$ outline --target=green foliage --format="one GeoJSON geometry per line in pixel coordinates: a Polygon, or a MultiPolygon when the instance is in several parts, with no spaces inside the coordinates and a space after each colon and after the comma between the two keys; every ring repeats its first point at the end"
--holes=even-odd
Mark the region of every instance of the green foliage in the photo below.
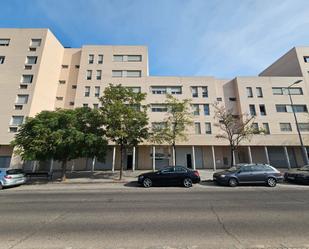
{"type": "Polygon", "coordinates": [[[180,100],[167,93],[165,104],[167,107],[167,114],[163,121],[159,125],[155,125],[152,130],[150,141],[159,144],[166,143],[171,145],[175,145],[179,141],[186,141],[188,135],[187,128],[193,124],[191,111],[190,108],[190,99],[180,100]]]}

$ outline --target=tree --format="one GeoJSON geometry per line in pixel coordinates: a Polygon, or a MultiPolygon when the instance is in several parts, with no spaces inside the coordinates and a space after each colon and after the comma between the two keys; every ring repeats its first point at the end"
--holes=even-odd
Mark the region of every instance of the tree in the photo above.
{"type": "Polygon", "coordinates": [[[188,135],[187,128],[192,125],[193,121],[192,120],[192,116],[190,106],[190,99],[179,100],[171,95],[167,93],[165,103],[167,111],[167,115],[161,123],[156,124],[152,127],[151,138],[150,140],[155,143],[160,143],[158,144],[166,143],[171,145],[173,153],[173,166],[177,165],[176,164],[176,142],[182,141],[186,141],[188,135]]]}
{"type": "MultiPolygon", "coordinates": [[[[102,140],[95,138],[86,130],[80,128],[84,127],[78,122],[81,122],[81,117],[77,118],[84,111],[80,110],[69,110],[59,109],[55,111],[43,111],[34,117],[27,119],[25,123],[21,126],[19,131],[16,135],[12,145],[17,147],[17,152],[23,160],[35,160],[42,161],[54,159],[61,162],[62,168],[62,180],[66,180],[66,169],[68,161],[74,159],[84,156],[92,149],[88,147],[94,145],[93,141],[99,141],[102,145],[102,140]]],[[[92,124],[89,126],[92,127],[96,125],[92,124]]]]}
{"type": "Polygon", "coordinates": [[[120,146],[121,157],[120,174],[119,180],[122,180],[124,150],[130,147],[136,146],[145,139],[148,139],[148,126],[147,106],[143,106],[141,102],[145,100],[146,94],[133,92],[133,90],[127,87],[120,85],[111,85],[110,83],[109,87],[105,88],[103,96],[99,99],[102,105],[100,109],[101,114],[104,119],[104,124],[106,131],[106,136],[115,143],[120,146]]]}
{"type": "Polygon", "coordinates": [[[104,123],[104,120],[98,109],[91,109],[88,107],[84,107],[75,109],[76,115],[76,128],[84,134],[84,139],[83,144],[79,147],[81,151],[79,153],[81,157],[92,158],[92,166],[91,170],[93,172],[96,159],[100,161],[104,161],[106,156],[107,146],[108,143],[105,137],[105,131],[103,127],[104,123]]]}
{"type": "Polygon", "coordinates": [[[235,115],[231,109],[227,109],[223,106],[219,106],[217,103],[213,105],[215,109],[215,113],[214,117],[217,122],[215,125],[217,127],[222,131],[218,135],[217,133],[216,138],[228,140],[229,141],[231,157],[231,166],[233,166],[234,160],[234,151],[236,151],[241,143],[246,140],[249,142],[254,134],[259,134],[264,133],[264,130],[255,127],[251,124],[254,122],[254,116],[250,116],[246,114],[235,115]]]}

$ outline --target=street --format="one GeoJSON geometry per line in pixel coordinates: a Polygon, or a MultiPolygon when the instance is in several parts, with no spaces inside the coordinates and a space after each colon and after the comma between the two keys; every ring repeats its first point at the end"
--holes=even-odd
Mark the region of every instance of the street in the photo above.
{"type": "Polygon", "coordinates": [[[197,185],[190,189],[180,188],[159,188],[145,189],[132,186],[117,188],[100,186],[93,184],[89,186],[60,188],[50,188],[37,186],[29,188],[22,186],[18,188],[11,188],[0,192],[0,248],[6,249],[19,248],[36,249],[129,248],[147,248],[151,249],[162,248],[300,248],[309,248],[309,186],[278,185],[275,189],[262,186],[252,187],[240,187],[234,188],[197,185]]]}

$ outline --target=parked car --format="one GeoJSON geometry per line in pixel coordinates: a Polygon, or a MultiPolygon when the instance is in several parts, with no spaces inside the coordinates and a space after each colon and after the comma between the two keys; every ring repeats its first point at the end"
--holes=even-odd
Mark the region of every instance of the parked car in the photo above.
{"type": "Polygon", "coordinates": [[[2,189],[4,187],[20,185],[24,184],[26,182],[26,178],[24,173],[23,170],[19,169],[14,169],[0,168],[0,189],[2,189]]]}
{"type": "Polygon", "coordinates": [[[193,185],[192,184],[200,182],[200,179],[199,172],[195,170],[192,170],[182,166],[177,166],[173,167],[166,167],[158,171],[145,173],[138,176],[138,183],[145,187],[146,188],[148,188],[152,186],[177,186],[182,185],[187,188],[191,187],[193,185]]]}
{"type": "Polygon", "coordinates": [[[271,187],[275,187],[277,183],[283,181],[283,174],[272,166],[265,164],[240,164],[242,165],[237,165],[221,172],[217,172],[213,174],[213,179],[216,183],[224,185],[228,185],[234,187],[240,184],[264,183],[271,187]]]}
{"type": "Polygon", "coordinates": [[[285,171],[284,178],[285,180],[290,182],[294,182],[306,184],[309,184],[309,165],[306,165],[300,168],[292,169],[286,172],[285,171]]]}

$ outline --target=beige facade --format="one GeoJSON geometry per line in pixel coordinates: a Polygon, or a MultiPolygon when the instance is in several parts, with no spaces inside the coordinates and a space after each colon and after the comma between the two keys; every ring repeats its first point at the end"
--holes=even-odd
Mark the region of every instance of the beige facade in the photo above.
{"type": "MultiPolygon", "coordinates": [[[[149,115],[150,123],[163,121],[164,115],[161,105],[164,101],[165,93],[172,93],[180,99],[191,98],[195,124],[190,128],[188,141],[179,143],[177,147],[177,163],[194,168],[213,169],[227,167],[231,163],[227,141],[215,138],[219,131],[214,125],[214,110],[212,105],[216,102],[232,109],[236,115],[241,113],[256,114],[256,124],[262,128],[268,127],[271,134],[254,136],[250,142],[245,142],[237,153],[236,162],[256,162],[269,163],[278,167],[299,166],[304,164],[300,149],[300,144],[286,88],[299,79],[303,81],[293,87],[292,97],[297,113],[298,122],[301,123],[301,133],[305,145],[309,147],[309,118],[308,114],[309,94],[309,80],[308,76],[309,66],[309,47],[294,48],[256,77],[239,77],[224,80],[211,77],[160,77],[149,76],[147,46],[99,46],[88,45],[81,48],[64,48],[54,35],[47,29],[0,29],[0,111],[0,164],[14,167],[20,165],[19,160],[11,160],[13,148],[9,145],[20,124],[29,116],[33,116],[43,110],[53,110],[57,108],[72,108],[86,106],[93,108],[99,107],[98,98],[109,84],[121,84],[147,93],[146,103],[150,104],[149,115]]],[[[128,169],[149,169],[161,167],[172,163],[171,149],[166,145],[154,146],[145,142],[144,144],[127,151],[126,164],[128,169]],[[154,161],[152,155],[156,156],[154,161]]],[[[111,146],[105,163],[96,162],[95,169],[119,169],[119,151],[111,146]]],[[[78,159],[70,162],[69,168],[73,170],[91,169],[91,160],[78,159]]],[[[53,164],[53,168],[57,168],[57,162],[40,164],[41,170],[53,164]]]]}

